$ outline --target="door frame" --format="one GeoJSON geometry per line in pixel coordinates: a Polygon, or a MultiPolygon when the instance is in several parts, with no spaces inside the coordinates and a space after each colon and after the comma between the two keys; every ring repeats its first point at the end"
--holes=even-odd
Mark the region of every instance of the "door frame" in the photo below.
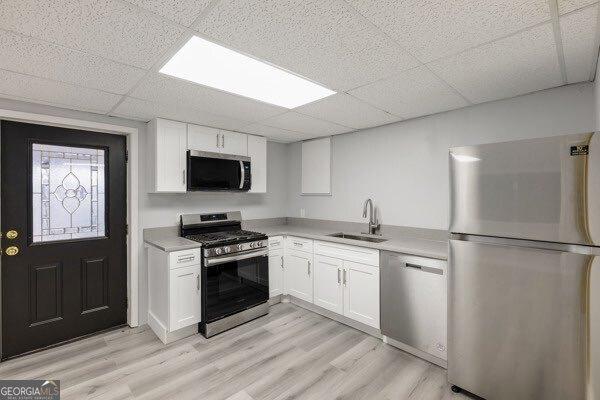
{"type": "Polygon", "coordinates": [[[0,109],[0,120],[7,120],[44,125],[63,127],[71,129],[91,131],[110,134],[125,135],[128,154],[127,169],[127,188],[126,192],[127,204],[127,222],[128,226],[127,239],[127,324],[132,327],[139,326],[139,270],[138,259],[139,251],[138,232],[139,228],[138,217],[138,128],[114,124],[41,114],[4,109],[0,109]]]}

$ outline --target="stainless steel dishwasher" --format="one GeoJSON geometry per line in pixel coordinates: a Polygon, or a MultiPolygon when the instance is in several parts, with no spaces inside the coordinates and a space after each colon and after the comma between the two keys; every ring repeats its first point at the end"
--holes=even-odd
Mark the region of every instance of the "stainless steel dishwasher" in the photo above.
{"type": "Polygon", "coordinates": [[[426,258],[385,251],[382,250],[380,262],[381,322],[381,330],[385,340],[389,343],[404,350],[442,366],[446,368],[447,353],[446,349],[447,341],[447,265],[446,261],[426,258]]]}

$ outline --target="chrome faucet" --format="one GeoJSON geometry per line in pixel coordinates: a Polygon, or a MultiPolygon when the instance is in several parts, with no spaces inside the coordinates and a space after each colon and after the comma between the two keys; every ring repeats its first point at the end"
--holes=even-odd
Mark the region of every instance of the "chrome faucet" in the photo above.
{"type": "Polygon", "coordinates": [[[380,228],[380,225],[377,220],[374,209],[373,202],[369,197],[364,203],[363,208],[363,218],[367,218],[367,206],[369,206],[369,213],[368,234],[377,234],[380,228]]]}

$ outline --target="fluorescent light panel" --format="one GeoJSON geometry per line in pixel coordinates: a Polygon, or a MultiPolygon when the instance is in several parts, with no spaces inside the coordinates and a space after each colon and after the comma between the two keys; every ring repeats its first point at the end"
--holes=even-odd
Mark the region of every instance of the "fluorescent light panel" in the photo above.
{"type": "Polygon", "coordinates": [[[161,69],[161,73],[257,100],[287,108],[294,108],[334,94],[335,92],[324,87],[283,70],[195,36],[193,36],[161,69]]]}

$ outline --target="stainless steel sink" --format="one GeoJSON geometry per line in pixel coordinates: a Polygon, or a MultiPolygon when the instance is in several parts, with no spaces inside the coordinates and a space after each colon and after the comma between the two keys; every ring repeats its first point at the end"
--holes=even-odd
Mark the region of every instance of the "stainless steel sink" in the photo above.
{"type": "Polygon", "coordinates": [[[379,243],[387,241],[387,239],[379,238],[370,236],[353,234],[341,233],[334,233],[334,234],[327,235],[329,236],[339,238],[355,240],[364,241],[368,242],[379,243]]]}

